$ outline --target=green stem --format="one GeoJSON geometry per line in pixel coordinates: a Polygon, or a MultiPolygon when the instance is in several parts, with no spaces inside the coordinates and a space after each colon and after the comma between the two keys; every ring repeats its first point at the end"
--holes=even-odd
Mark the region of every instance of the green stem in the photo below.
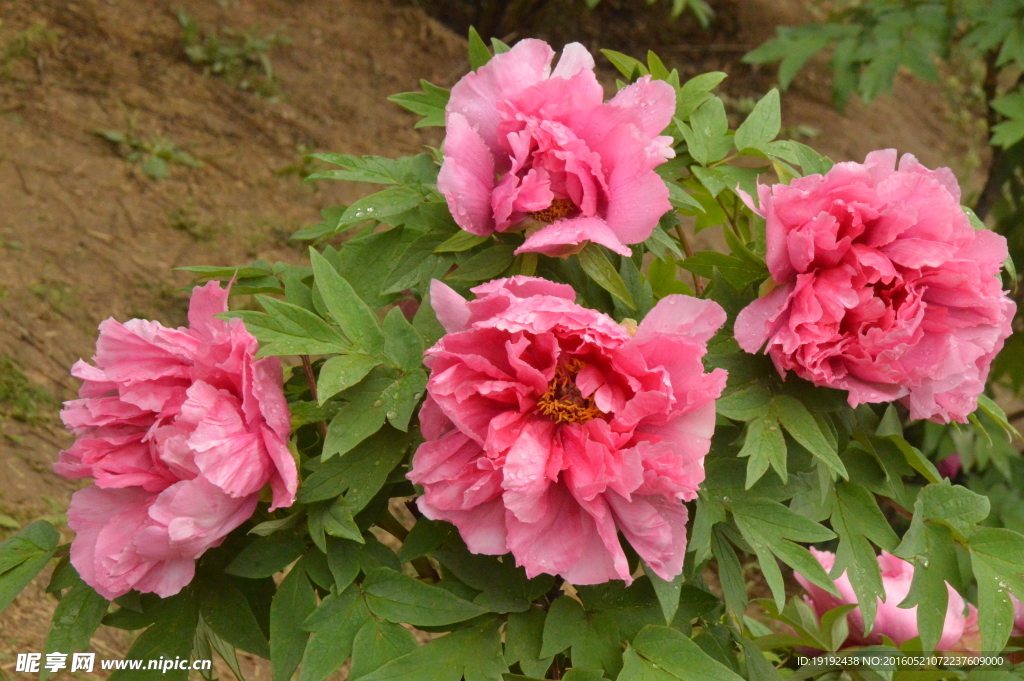
{"type": "MultiPolygon", "coordinates": [[[[675,229],[678,240],[688,258],[693,257],[693,252],[684,231],[682,229],[681,225],[676,225],[675,229]]],[[[691,272],[695,291],[699,297],[703,295],[703,286],[699,276],[695,273],[691,272]]]]}

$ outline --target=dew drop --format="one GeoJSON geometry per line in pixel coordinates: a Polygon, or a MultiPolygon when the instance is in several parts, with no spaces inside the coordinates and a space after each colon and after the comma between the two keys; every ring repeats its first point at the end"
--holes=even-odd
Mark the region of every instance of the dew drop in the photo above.
{"type": "Polygon", "coordinates": [[[381,400],[378,400],[374,402],[372,406],[375,408],[377,408],[381,407],[383,403],[381,400]]]}

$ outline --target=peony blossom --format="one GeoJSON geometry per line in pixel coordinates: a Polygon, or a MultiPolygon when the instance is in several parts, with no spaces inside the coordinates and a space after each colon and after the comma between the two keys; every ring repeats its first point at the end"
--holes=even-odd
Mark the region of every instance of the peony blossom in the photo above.
{"type": "Polygon", "coordinates": [[[869,153],[864,163],[839,163],[826,174],[803,177],[787,185],[759,186],[760,214],[767,219],[767,263],[776,287],[741,312],[735,325],[735,337],[744,350],[757,353],[764,346],[782,376],[791,371],[817,385],[847,390],[850,404],[902,400],[910,410],[911,418],[964,422],[975,409],[992,361],[1010,333],[1015,306],[1001,287],[1000,268],[1007,255],[1006,238],[987,230],[975,231],[960,205],[960,191],[951,170],[927,170],[911,154],[904,155],[897,170],[895,150],[869,153]]]}
{"type": "Polygon", "coordinates": [[[625,246],[647,240],[661,216],[670,210],[667,187],[653,169],[674,155],[671,136],[661,136],[675,112],[675,91],[670,84],[645,77],[625,88],[607,103],[594,72],[594,57],[578,42],[566,46],[556,67],[552,70],[553,49],[542,40],[526,39],[463,78],[453,87],[446,109],[445,159],[438,179],[438,190],[444,194],[456,223],[470,233],[481,235],[539,227],[517,251],[564,255],[578,251],[587,240],[629,256],[631,250],[625,246]]]}
{"type": "MultiPolygon", "coordinates": [[[[850,633],[845,645],[881,645],[884,635],[900,646],[906,641],[919,635],[917,624],[917,606],[902,609],[899,605],[909,593],[914,571],[912,564],[884,551],[878,558],[886,599],[878,599],[876,617],[870,633],[864,635],[863,617],[858,607],[847,615],[850,633]]],[[[805,599],[819,616],[830,610],[845,604],[859,603],[846,571],[834,582],[842,598],[837,598],[813,584],[799,572],[795,572],[794,576],[807,592],[805,599]]],[[[963,635],[967,621],[965,614],[965,601],[947,581],[948,603],[943,630],[936,648],[944,651],[953,649],[963,635]]],[[[826,571],[831,571],[835,560],[835,554],[813,548],[809,549],[826,571]]]]}
{"type": "Polygon", "coordinates": [[[77,533],[69,556],[82,578],[108,600],[134,589],[165,597],[175,594],[193,579],[196,559],[251,516],[264,487],[270,485],[272,509],[292,505],[298,484],[297,464],[287,445],[291,423],[282,388],[282,371],[277,358],[254,359],[259,344],[238,319],[223,321],[214,316],[227,310],[227,290],[214,281],[194,289],[189,310],[189,328],[170,329],[152,321],[134,319],[122,324],[110,318],[101,324],[94,366],[79,360],[71,373],[84,381],[77,399],[66,403],[61,416],[77,439],[53,467],[65,478],[93,478],[95,483],[73,494],[67,524],[77,533]]]}
{"type": "Polygon", "coordinates": [[[725,312],[716,302],[677,295],[666,296],[639,324],[620,325],[604,314],[577,305],[572,287],[533,277],[519,276],[486,283],[473,289],[478,298],[468,302],[440,281],[432,284],[431,301],[448,334],[426,353],[431,374],[419,420],[425,441],[415,453],[409,479],[424,487],[417,504],[426,517],[454,523],[472,552],[495,555],[510,553],[531,578],[541,573],[557,574],[574,584],[594,584],[617,578],[631,582],[630,570],[618,536],[619,531],[656,574],[668,580],[681,573],[686,545],[687,510],[682,501],[695,499],[715,424],[714,401],[724,388],[727,373],[720,368],[705,374],[701,361],[707,342],[725,321],[725,312]]]}

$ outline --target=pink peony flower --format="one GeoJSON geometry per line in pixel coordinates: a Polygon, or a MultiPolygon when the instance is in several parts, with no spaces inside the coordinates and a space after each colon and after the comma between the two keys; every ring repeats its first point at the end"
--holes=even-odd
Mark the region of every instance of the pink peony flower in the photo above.
{"type": "Polygon", "coordinates": [[[424,487],[417,504],[426,517],[455,523],[471,552],[498,555],[510,552],[531,578],[541,573],[560,574],[573,585],[632,579],[618,530],[656,573],[668,580],[681,572],[686,546],[687,510],[682,501],[695,499],[715,422],[714,402],[725,386],[726,372],[720,368],[705,374],[701,361],[708,340],[725,321],[726,314],[716,302],[677,295],[664,297],[638,326],[622,326],[606,315],[577,305],[571,286],[519,275],[475,287],[476,300],[468,302],[440,281],[432,284],[431,301],[448,334],[426,353],[431,375],[419,420],[425,441],[415,453],[409,479],[424,487]]]}
{"type": "Polygon", "coordinates": [[[465,230],[478,236],[522,229],[526,219],[545,224],[516,251],[566,255],[578,251],[587,240],[598,243],[627,256],[631,250],[624,245],[647,240],[661,216],[670,209],[667,187],[653,169],[674,155],[671,137],[659,135],[669,125],[675,110],[675,91],[669,84],[644,77],[604,103],[604,93],[595,76],[593,56],[579,43],[568,44],[552,72],[553,49],[541,40],[526,39],[463,78],[453,87],[446,111],[445,159],[438,180],[438,189],[446,196],[454,220],[465,230]]]}
{"type": "MultiPolygon", "coordinates": [[[[899,605],[909,593],[914,571],[912,564],[886,552],[882,552],[878,558],[886,599],[878,599],[876,618],[869,635],[864,635],[863,617],[858,607],[847,615],[850,633],[845,645],[876,645],[882,643],[882,637],[886,636],[899,645],[919,635],[917,624],[917,606],[901,609],[899,605]]],[[[820,617],[824,613],[841,605],[859,603],[845,570],[834,583],[843,598],[837,598],[814,585],[798,572],[793,575],[808,593],[805,599],[820,617]]],[[[965,602],[956,590],[947,583],[948,603],[943,631],[937,646],[938,650],[952,650],[964,632],[967,619],[965,615],[965,602]]],[[[810,550],[827,572],[832,570],[835,559],[835,553],[817,550],[813,546],[810,550]]]]}
{"type": "Polygon", "coordinates": [[[296,463],[287,445],[291,421],[282,388],[282,371],[277,358],[253,359],[259,344],[238,319],[223,321],[213,316],[227,310],[227,290],[214,281],[194,289],[189,310],[190,328],[169,329],[153,321],[134,319],[122,324],[110,318],[101,324],[94,366],[79,360],[71,373],[84,381],[77,400],[66,402],[61,419],[77,438],[53,468],[66,479],[93,478],[96,483],[73,494],[67,522],[77,535],[71,546],[71,561],[85,581],[108,600],[134,589],[166,597],[175,594],[193,579],[196,559],[251,516],[264,486],[270,485],[273,509],[293,504],[298,482],[296,463]]]}
{"type": "Polygon", "coordinates": [[[789,184],[759,187],[760,213],[767,221],[767,264],[777,288],[742,310],[735,325],[735,337],[744,350],[757,353],[764,345],[781,375],[791,370],[817,385],[847,390],[850,404],[903,400],[914,419],[964,422],[976,406],[992,362],[1010,333],[1015,305],[1002,290],[999,273],[1008,251],[1005,238],[987,230],[975,231],[961,208],[959,187],[949,169],[927,170],[911,155],[904,155],[897,170],[894,149],[869,153],[864,164],[839,163],[825,175],[810,175],[789,184]]]}

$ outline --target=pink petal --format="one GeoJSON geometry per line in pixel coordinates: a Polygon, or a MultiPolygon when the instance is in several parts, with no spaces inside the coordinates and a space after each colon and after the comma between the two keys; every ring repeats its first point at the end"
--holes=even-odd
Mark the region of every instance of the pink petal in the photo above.
{"type": "Polygon", "coordinates": [[[602,219],[589,217],[563,219],[542,228],[527,238],[525,242],[514,252],[518,255],[522,253],[535,252],[553,256],[561,256],[588,241],[602,245],[617,253],[629,257],[632,251],[620,242],[616,235],[602,219]]]}
{"type": "Polygon", "coordinates": [[[484,236],[494,232],[494,220],[491,203],[491,193],[494,187],[495,162],[494,157],[483,140],[462,114],[452,113],[448,117],[445,145],[445,158],[438,176],[438,190],[446,197],[452,216],[461,228],[473,234],[484,236]]]}

